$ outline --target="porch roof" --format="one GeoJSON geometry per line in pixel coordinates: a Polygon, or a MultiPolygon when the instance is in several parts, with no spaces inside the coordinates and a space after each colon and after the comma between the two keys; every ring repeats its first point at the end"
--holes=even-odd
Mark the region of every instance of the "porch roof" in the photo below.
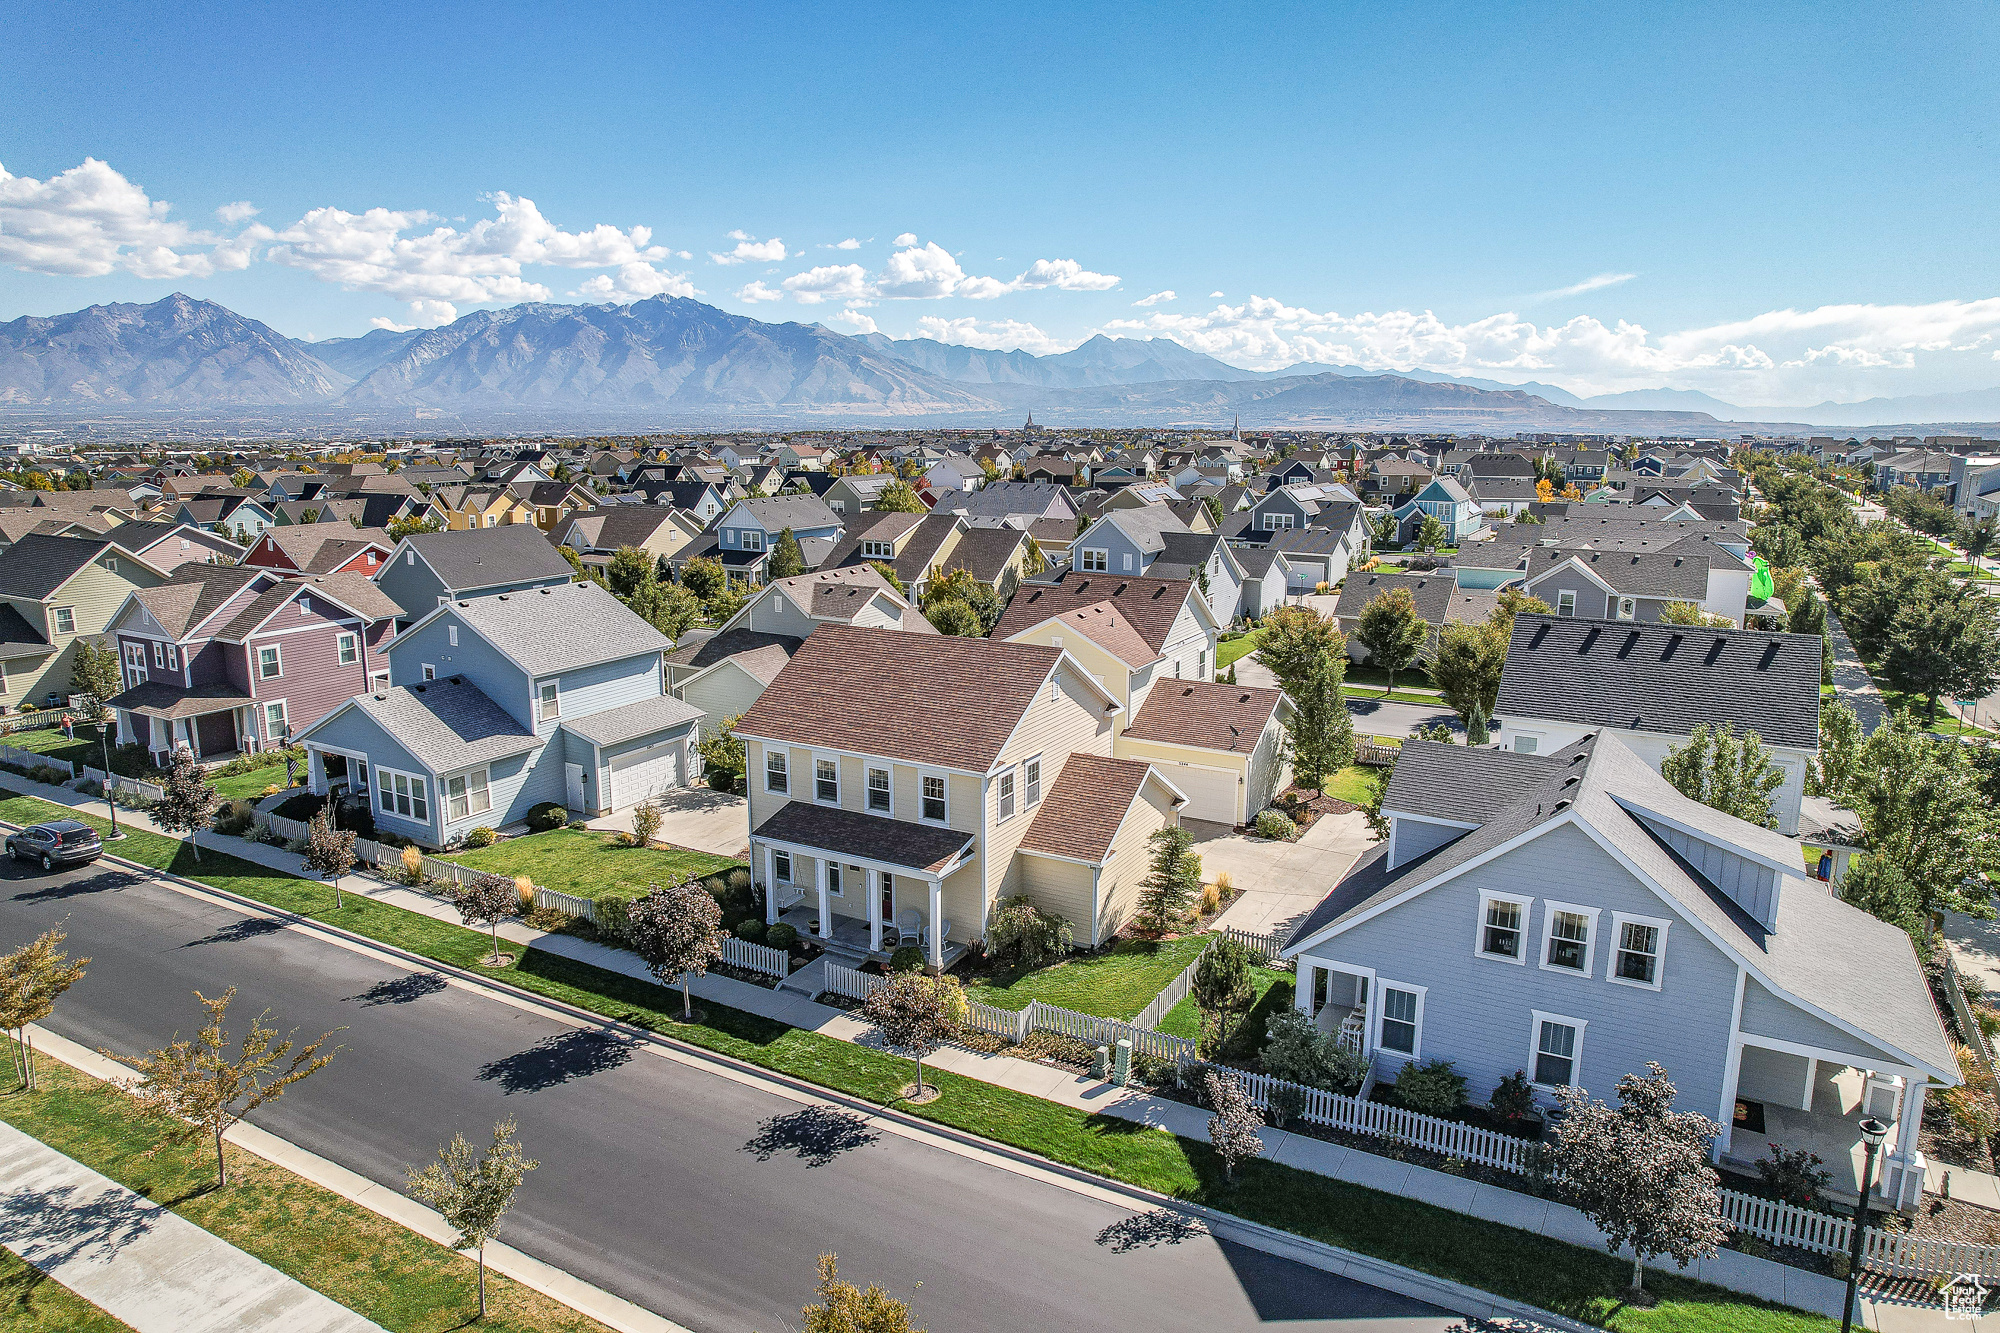
{"type": "Polygon", "coordinates": [[[168,720],[189,718],[254,703],[251,696],[226,683],[187,687],[148,680],[107,700],[108,707],[168,720]]]}
{"type": "Polygon", "coordinates": [[[971,847],[973,834],[793,800],[752,831],[752,837],[797,845],[837,855],[885,863],[933,874],[945,871],[971,847]]]}

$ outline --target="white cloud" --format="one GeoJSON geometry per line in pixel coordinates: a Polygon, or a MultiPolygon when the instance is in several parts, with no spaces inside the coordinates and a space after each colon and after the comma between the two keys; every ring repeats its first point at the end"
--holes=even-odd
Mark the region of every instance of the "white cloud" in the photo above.
{"type": "Polygon", "coordinates": [[[867,293],[866,272],[862,265],[819,266],[783,280],[781,286],[803,304],[816,304],[826,301],[865,297],[867,293]]]}
{"type": "Polygon", "coordinates": [[[1086,271],[1076,260],[1060,260],[1037,260],[1010,285],[1015,289],[1030,289],[1053,287],[1071,291],[1097,291],[1108,290],[1116,286],[1120,280],[1117,276],[1086,271]]]}
{"type": "Polygon", "coordinates": [[[871,275],[859,264],[819,266],[784,280],[783,286],[802,303],[814,304],[830,300],[858,301],[943,299],[949,296],[982,301],[1013,292],[1049,288],[1077,291],[1104,291],[1120,282],[1118,277],[1085,270],[1076,260],[1039,260],[1011,281],[966,272],[957,258],[933,241],[918,246],[907,232],[898,242],[911,241],[892,253],[879,271],[871,275]]]}
{"type": "Polygon", "coordinates": [[[238,201],[224,204],[215,210],[219,220],[228,225],[235,225],[246,221],[260,212],[258,208],[246,201],[238,201]]]}
{"type": "Polygon", "coordinates": [[[833,244],[830,248],[848,251],[857,250],[862,242],[857,238],[850,237],[833,244]]]}
{"type": "Polygon", "coordinates": [[[1053,338],[1031,323],[1009,320],[983,322],[969,317],[948,320],[937,316],[923,316],[918,321],[918,335],[943,342],[991,350],[1022,350],[1036,356],[1069,350],[1074,344],[1053,338]]]}
{"type": "Polygon", "coordinates": [[[772,302],[782,300],[785,294],[782,290],[770,288],[760,281],[753,281],[735,293],[738,299],[749,303],[772,302]]]}
{"type": "Polygon", "coordinates": [[[849,325],[856,334],[872,334],[880,331],[873,318],[850,309],[839,312],[832,317],[837,322],[849,325]]]}
{"type": "Polygon", "coordinates": [[[410,302],[411,323],[405,324],[381,317],[371,318],[371,325],[376,328],[400,332],[408,331],[413,328],[431,328],[448,324],[457,318],[457,309],[449,302],[423,299],[410,302]]]}
{"type": "Polygon", "coordinates": [[[1164,290],[1141,298],[1131,303],[1136,307],[1150,307],[1177,299],[1177,294],[1172,290],[1164,290]]]}
{"type": "Polygon", "coordinates": [[[917,245],[918,238],[914,233],[907,232],[897,235],[892,244],[897,247],[908,247],[917,245]]]}
{"type": "Polygon", "coordinates": [[[1224,292],[1218,290],[1216,291],[1212,291],[1209,295],[1209,299],[1219,299],[1224,297],[1224,292]]]}
{"type": "Polygon", "coordinates": [[[573,297],[601,302],[628,303],[657,296],[694,297],[700,294],[685,275],[657,269],[650,264],[635,261],[620,266],[615,275],[597,274],[580,284],[573,297]]]}
{"type": "Polygon", "coordinates": [[[1639,275],[1632,273],[1601,273],[1569,286],[1540,293],[1530,299],[1539,302],[1567,298],[1623,284],[1634,279],[1639,275]]]}
{"type": "Polygon", "coordinates": [[[92,158],[45,181],[13,176],[0,165],[0,262],[28,271],[59,276],[103,276],[119,270],[144,278],[208,277],[217,267],[240,268],[249,261],[229,259],[220,265],[205,252],[223,239],[168,217],[173,205],[151,199],[145,190],[99,159],[92,158]]]}
{"type": "Polygon", "coordinates": [[[739,230],[729,233],[729,238],[739,242],[728,254],[709,253],[711,261],[720,265],[730,265],[747,262],[775,262],[784,260],[788,253],[781,239],[775,237],[767,241],[757,241],[749,234],[739,230]]]}

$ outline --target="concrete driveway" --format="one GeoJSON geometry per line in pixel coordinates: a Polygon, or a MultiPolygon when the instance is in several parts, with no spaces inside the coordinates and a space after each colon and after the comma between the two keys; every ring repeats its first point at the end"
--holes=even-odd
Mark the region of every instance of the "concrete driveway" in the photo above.
{"type": "Polygon", "coordinates": [[[1283,843],[1238,833],[1227,825],[1188,820],[1183,823],[1195,836],[1194,850],[1203,857],[1203,880],[1212,882],[1225,871],[1242,893],[1216,923],[1252,932],[1288,932],[1375,842],[1360,811],[1320,818],[1297,843],[1283,843]]]}
{"type": "MultiPolygon", "coordinates": [[[[748,858],[748,803],[745,797],[721,793],[705,787],[677,788],[657,798],[663,817],[658,839],[678,847],[741,859],[748,858]]],[[[589,821],[589,828],[630,832],[634,807],[589,821]]]]}

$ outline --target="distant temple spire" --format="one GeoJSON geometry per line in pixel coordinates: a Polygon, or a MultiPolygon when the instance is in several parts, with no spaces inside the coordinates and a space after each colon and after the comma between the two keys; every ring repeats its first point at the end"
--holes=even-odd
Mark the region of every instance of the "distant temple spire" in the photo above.
{"type": "Polygon", "coordinates": [[[1240,429],[1240,414],[1233,417],[1232,432],[1232,439],[1236,441],[1240,442],[1241,438],[1240,429]]]}

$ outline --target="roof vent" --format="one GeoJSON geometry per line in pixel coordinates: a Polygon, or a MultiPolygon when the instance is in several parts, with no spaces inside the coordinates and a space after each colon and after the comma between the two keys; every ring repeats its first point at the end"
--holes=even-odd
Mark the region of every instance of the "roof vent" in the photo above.
{"type": "Polygon", "coordinates": [[[1194,692],[1191,687],[1183,689],[1183,697],[1191,697],[1194,692]]]}
{"type": "Polygon", "coordinates": [[[1549,812],[1555,814],[1560,812],[1569,806],[1571,803],[1567,798],[1556,802],[1549,812]]]}
{"type": "Polygon", "coordinates": [[[422,684],[416,684],[410,687],[414,693],[423,693],[426,689],[426,685],[422,684]]]}
{"type": "Polygon", "coordinates": [[[1726,639],[1719,637],[1715,640],[1705,658],[1705,665],[1713,666],[1719,658],[1727,643],[1726,639]]]}

